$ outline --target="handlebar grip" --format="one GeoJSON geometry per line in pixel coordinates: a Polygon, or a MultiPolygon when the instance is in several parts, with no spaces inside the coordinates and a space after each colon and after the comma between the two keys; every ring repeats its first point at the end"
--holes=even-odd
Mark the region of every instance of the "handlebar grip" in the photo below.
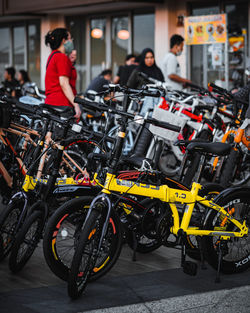
{"type": "Polygon", "coordinates": [[[109,107],[104,104],[92,101],[87,100],[83,98],[77,97],[75,97],[74,102],[79,103],[77,104],[82,104],[84,107],[88,109],[88,108],[92,110],[97,110],[101,111],[101,110],[105,111],[106,110],[107,112],[108,108],[109,107]]]}
{"type": "Polygon", "coordinates": [[[208,86],[212,88],[213,89],[214,89],[219,92],[224,94],[228,94],[228,91],[225,89],[221,87],[216,85],[217,84],[211,83],[209,83],[208,86]]]}
{"type": "Polygon", "coordinates": [[[181,127],[179,126],[174,125],[170,124],[167,122],[160,121],[153,118],[147,118],[146,121],[156,126],[166,129],[176,132],[180,132],[181,131],[181,127]]]}

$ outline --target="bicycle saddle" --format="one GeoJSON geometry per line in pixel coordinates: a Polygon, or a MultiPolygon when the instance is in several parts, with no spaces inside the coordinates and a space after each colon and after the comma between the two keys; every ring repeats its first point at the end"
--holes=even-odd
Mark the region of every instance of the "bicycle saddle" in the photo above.
{"type": "Polygon", "coordinates": [[[59,115],[71,112],[73,112],[73,108],[72,108],[68,106],[58,106],[50,105],[43,103],[41,106],[41,107],[50,111],[54,113],[53,114],[59,115]]]}
{"type": "Polygon", "coordinates": [[[230,144],[223,143],[219,142],[212,142],[210,143],[206,142],[191,142],[189,145],[188,143],[187,150],[190,152],[209,153],[220,156],[228,155],[230,153],[231,149],[232,148],[230,144]]]}

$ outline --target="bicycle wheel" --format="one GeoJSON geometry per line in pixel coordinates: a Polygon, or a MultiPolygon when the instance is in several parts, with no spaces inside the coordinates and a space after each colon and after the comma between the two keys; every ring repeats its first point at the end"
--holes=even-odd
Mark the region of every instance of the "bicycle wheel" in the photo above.
{"type": "Polygon", "coordinates": [[[148,213],[144,217],[142,222],[139,227],[135,232],[135,236],[134,237],[133,233],[130,229],[127,234],[127,242],[130,248],[134,250],[135,244],[135,237],[136,236],[137,243],[136,244],[136,251],[144,254],[149,253],[159,248],[164,242],[159,238],[158,239],[156,234],[158,222],[161,217],[165,212],[165,208],[160,201],[156,201],[151,199],[145,199],[140,202],[143,207],[147,208],[148,213]]]}
{"type": "Polygon", "coordinates": [[[42,211],[34,211],[27,219],[22,226],[20,230],[17,235],[12,248],[9,260],[9,268],[14,274],[18,272],[23,268],[30,258],[35,250],[41,238],[43,229],[43,224],[44,226],[43,219],[44,219],[42,211]]]}
{"type": "Polygon", "coordinates": [[[20,215],[23,209],[24,205],[25,202],[23,198],[17,198],[12,200],[2,212],[0,216],[0,233],[2,246],[0,256],[0,261],[4,259],[9,253],[11,249],[15,236],[17,230],[16,229],[20,215]]]}
{"type": "Polygon", "coordinates": [[[226,188],[227,187],[231,185],[234,180],[238,167],[239,169],[239,164],[241,164],[240,159],[241,159],[240,152],[237,150],[232,150],[226,160],[220,177],[220,184],[226,188]]]}
{"type": "Polygon", "coordinates": [[[115,218],[116,214],[113,212],[111,215],[110,221],[100,249],[98,252],[98,247],[104,223],[104,219],[101,213],[97,210],[93,210],[90,215],[88,220],[82,232],[73,258],[68,280],[68,293],[71,298],[75,299],[79,297],[86,287],[92,272],[96,273],[101,270],[100,263],[106,273],[112,268],[120,254],[122,243],[122,237],[118,227],[114,226],[121,223],[115,218]],[[117,240],[113,240],[115,236],[117,240]]]}
{"type": "Polygon", "coordinates": [[[68,279],[68,275],[75,250],[86,215],[88,209],[93,198],[94,197],[82,197],[74,199],[68,201],[58,208],[50,218],[45,229],[43,244],[43,250],[46,261],[52,272],[61,279],[66,281],[68,279]]]}
{"type": "MultiPolygon", "coordinates": [[[[191,258],[196,260],[200,260],[201,258],[200,248],[199,247],[196,236],[188,235],[185,242],[186,248],[186,254],[191,258]]],[[[209,183],[205,185],[204,185],[202,189],[199,191],[199,195],[209,200],[214,199],[219,193],[223,191],[224,188],[220,185],[215,183],[209,183]]],[[[198,225],[200,228],[204,217],[204,212],[202,211],[197,213],[196,220],[196,224],[198,220],[198,225]]],[[[194,215],[195,217],[195,213],[194,211],[194,215]]],[[[191,222],[192,224],[192,219],[191,222]]]]}
{"type": "MultiPolygon", "coordinates": [[[[229,241],[223,241],[223,253],[221,265],[221,272],[228,274],[241,272],[247,269],[250,265],[250,259],[249,255],[250,247],[250,238],[249,237],[235,238],[232,237],[229,241]]],[[[245,220],[248,228],[250,224],[250,205],[249,190],[238,190],[236,191],[232,190],[229,194],[223,197],[216,202],[219,205],[224,207],[228,213],[241,222],[245,220]]],[[[220,213],[214,210],[210,210],[204,224],[204,229],[213,230],[218,229],[228,231],[235,231],[235,226],[226,219],[220,215],[220,213]]],[[[220,236],[204,236],[203,241],[204,249],[208,263],[214,268],[217,269],[218,265],[218,244],[222,241],[220,236]]]]}

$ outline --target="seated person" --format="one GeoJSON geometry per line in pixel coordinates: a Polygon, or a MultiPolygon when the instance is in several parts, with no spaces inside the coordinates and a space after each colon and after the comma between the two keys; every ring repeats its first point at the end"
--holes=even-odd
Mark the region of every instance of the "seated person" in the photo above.
{"type": "Polygon", "coordinates": [[[90,90],[96,91],[97,93],[102,92],[106,90],[106,89],[102,86],[107,85],[111,82],[112,76],[112,71],[113,70],[107,69],[103,71],[99,75],[92,80],[86,91],[86,93],[90,90]]]}
{"type": "Polygon", "coordinates": [[[4,76],[5,81],[4,79],[3,85],[7,94],[10,96],[17,97],[21,96],[21,90],[20,85],[17,79],[15,79],[15,75],[16,71],[14,67],[9,67],[5,69],[4,76]]]}

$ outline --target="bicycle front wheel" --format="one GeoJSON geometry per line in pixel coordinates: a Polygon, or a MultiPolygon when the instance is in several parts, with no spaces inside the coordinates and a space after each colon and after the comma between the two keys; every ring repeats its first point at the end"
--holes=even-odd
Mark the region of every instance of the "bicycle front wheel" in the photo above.
{"type": "Polygon", "coordinates": [[[90,215],[81,234],[73,259],[68,281],[68,293],[71,298],[75,299],[79,297],[85,289],[90,277],[92,273],[97,273],[104,268],[106,273],[112,268],[120,254],[122,244],[121,227],[116,227],[114,221],[118,222],[118,219],[115,218],[116,214],[112,212],[106,233],[105,235],[100,249],[98,249],[99,244],[103,228],[104,219],[101,213],[97,210],[93,210],[90,215]]]}
{"type": "Polygon", "coordinates": [[[42,236],[43,226],[43,213],[40,211],[35,211],[29,216],[22,226],[16,237],[15,241],[11,250],[9,261],[9,268],[14,274],[18,272],[23,268],[30,258],[35,250],[42,236]]]}

